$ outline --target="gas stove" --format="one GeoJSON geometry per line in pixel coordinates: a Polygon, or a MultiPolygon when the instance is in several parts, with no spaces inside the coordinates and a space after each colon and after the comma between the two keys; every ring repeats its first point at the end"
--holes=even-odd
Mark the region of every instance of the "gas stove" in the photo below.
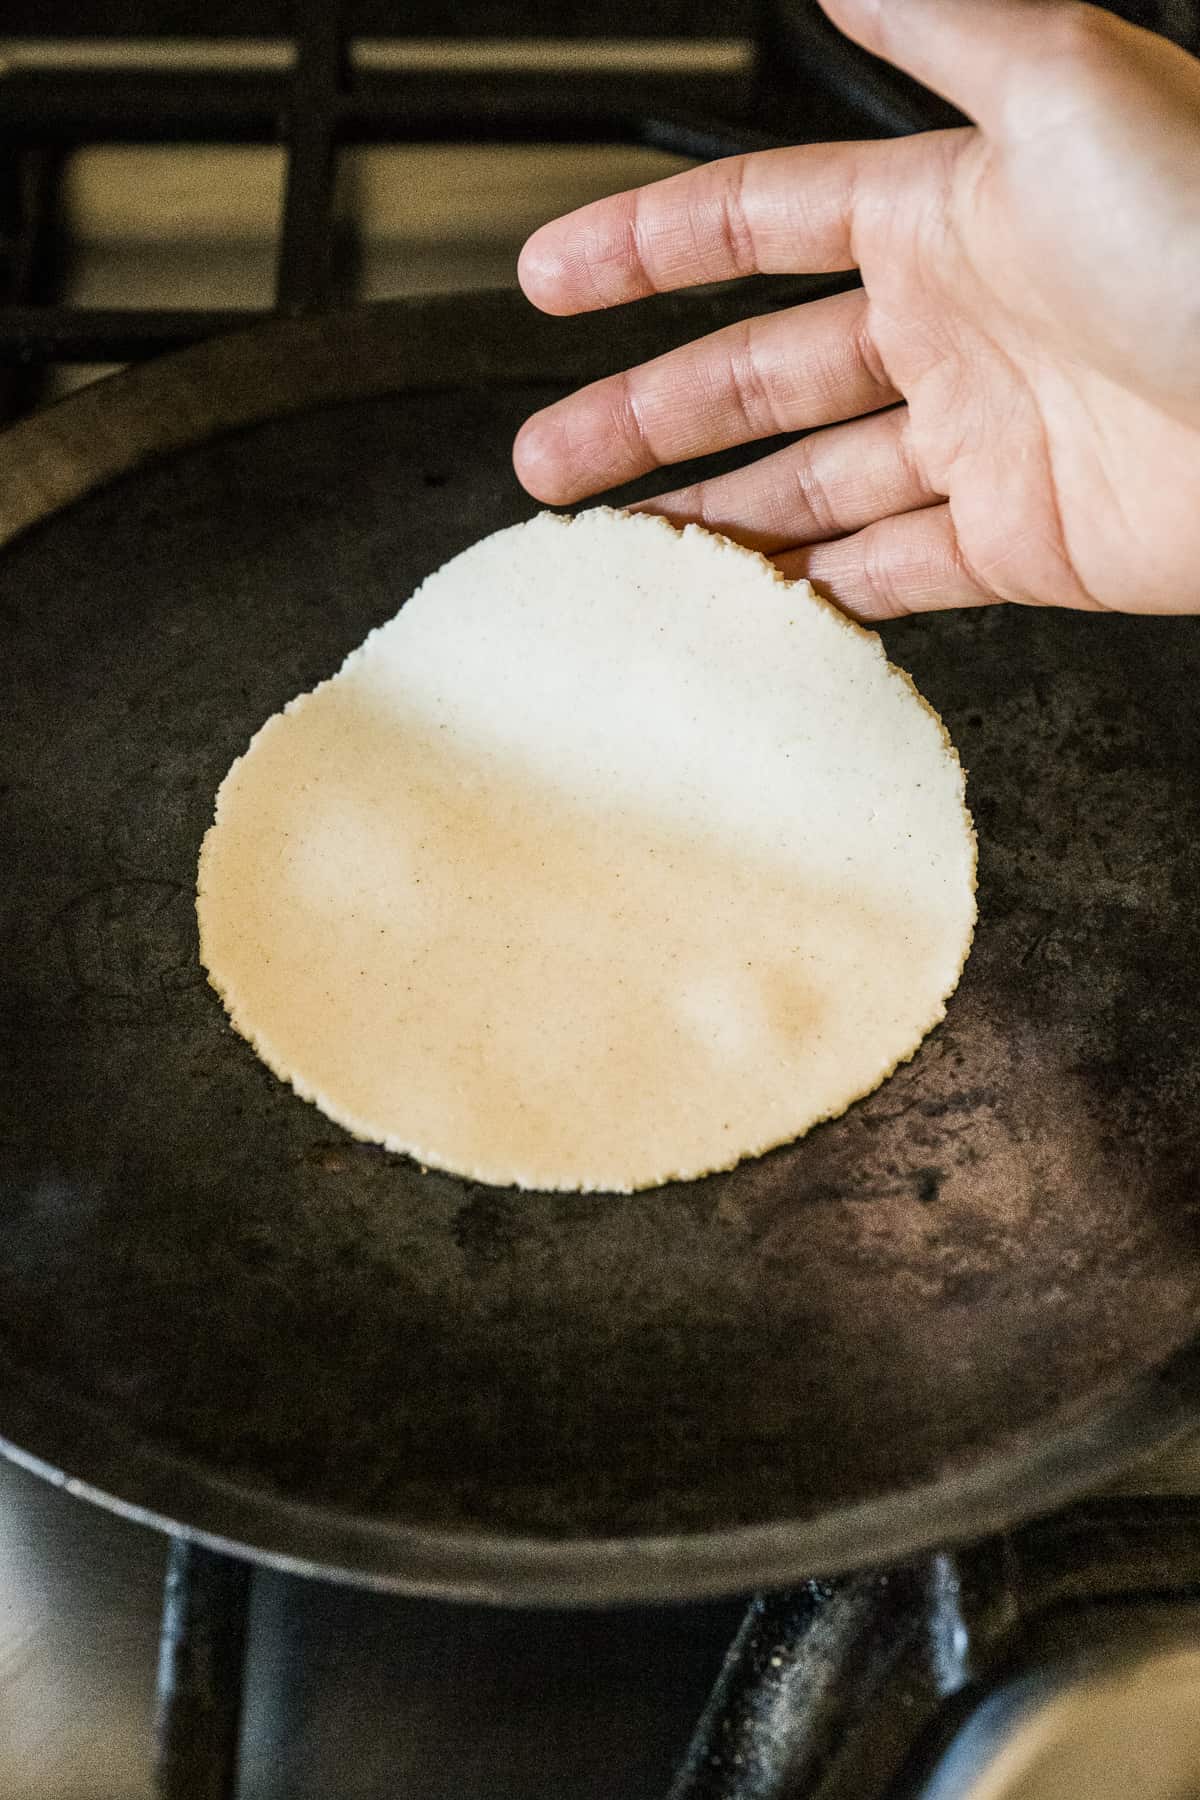
{"type": "MultiPolygon", "coordinates": [[[[1117,1488],[1020,1530],[888,1569],[740,1601],[539,1613],[407,1599],[261,1567],[110,1514],[13,1462],[0,1462],[0,1788],[10,1800],[341,1796],[631,1797],[671,1792],[672,1800],[993,1800],[1025,1794],[1144,1800],[1190,1791],[1200,1757],[1188,1719],[1200,1694],[1200,1439],[1132,1471],[1117,1488]]],[[[148,32],[144,5],[107,5],[102,25],[68,3],[15,3],[0,42],[0,405],[11,420],[106,372],[276,313],[299,316],[352,301],[510,285],[518,244],[541,218],[695,160],[773,142],[889,134],[953,122],[943,103],[845,43],[810,5],[611,4],[582,22],[573,8],[484,7],[388,7],[176,5],[161,32],[148,32]]],[[[1119,9],[1199,49],[1200,18],[1187,0],[1119,9]]]]}
{"type": "Polygon", "coordinates": [[[1200,1657],[1200,1447],[1186,1446],[1127,1478],[1119,1490],[958,1554],[740,1602],[535,1613],[409,1599],[258,1569],[176,1542],[57,1490],[16,1465],[0,1463],[0,1781],[11,1800],[59,1800],[65,1795],[137,1800],[155,1794],[276,1800],[396,1794],[614,1800],[661,1794],[680,1800],[1000,1800],[1022,1797],[1164,1800],[1193,1791],[1200,1657]]]}

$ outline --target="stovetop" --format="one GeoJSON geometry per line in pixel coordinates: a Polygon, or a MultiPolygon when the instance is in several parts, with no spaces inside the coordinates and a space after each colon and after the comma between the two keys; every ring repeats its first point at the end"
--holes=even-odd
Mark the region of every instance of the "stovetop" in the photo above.
{"type": "MultiPolygon", "coordinates": [[[[584,1612],[525,1612],[382,1595],[267,1569],[257,1571],[249,1613],[238,1794],[244,1800],[390,1800],[399,1793],[436,1800],[635,1800],[667,1794],[747,1607],[741,1600],[584,1612]]],[[[167,1542],[161,1535],[84,1502],[0,1460],[0,1793],[11,1800],[147,1800],[154,1792],[155,1686],[167,1542]]],[[[1181,1550],[1176,1513],[1162,1527],[1161,1589],[1145,1598],[1145,1563],[1156,1569],[1154,1527],[1137,1542],[1142,1496],[1200,1494],[1199,1438],[1127,1474],[1114,1492],[1115,1520],[1084,1506],[1062,1517],[1112,1570],[1115,1596],[1074,1598],[1074,1613],[1109,1617],[1111,1637],[1124,1646],[1145,1634],[1147,1613],[1176,1637],[1200,1636],[1194,1601],[1200,1573],[1200,1504],[1181,1550]],[[1141,1560],[1133,1572],[1120,1565],[1131,1553],[1141,1560]]],[[[774,1610],[751,1622],[783,1678],[811,1678],[793,1667],[799,1642],[789,1608],[812,1603],[803,1595],[765,1603],[774,1610]]],[[[766,1725],[762,1695],[743,1669],[724,1703],[725,1727],[760,1745],[766,1725]]],[[[792,1792],[773,1764],[747,1794],[783,1799],[792,1792]]],[[[1070,1555],[1053,1542],[1045,1555],[1052,1579],[1070,1585],[1070,1555]]],[[[964,1644],[961,1670],[934,1672],[950,1695],[976,1672],[964,1644]]],[[[737,1793],[734,1785],[700,1786],[694,1768],[684,1771],[687,1797],[737,1793]]],[[[1010,1599],[1000,1576],[984,1602],[993,1613],[1010,1599]]],[[[964,1602],[952,1595],[952,1607],[977,1629],[964,1602]]],[[[869,1666],[860,1661],[855,1678],[869,1691],[869,1666]]],[[[956,1655],[954,1629],[938,1654],[956,1655]]],[[[943,1800],[961,1800],[964,1788],[945,1788],[943,1800]]],[[[885,1630],[897,1638],[895,1619],[882,1613],[885,1630]]],[[[903,1617],[914,1603],[901,1591],[903,1617]]],[[[845,1786],[846,1800],[867,1791],[845,1786]]]]}

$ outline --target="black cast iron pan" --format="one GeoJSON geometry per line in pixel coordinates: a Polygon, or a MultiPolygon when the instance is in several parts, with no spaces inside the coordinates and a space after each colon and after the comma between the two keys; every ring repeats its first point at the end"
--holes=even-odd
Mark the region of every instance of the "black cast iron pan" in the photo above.
{"type": "Polygon", "coordinates": [[[508,446],[518,420],[555,391],[721,321],[729,301],[702,296],[583,322],[540,321],[518,299],[495,295],[274,325],[178,355],[90,390],[0,439],[3,819],[0,1123],[0,1431],[18,1458],[120,1508],[284,1563],[428,1593],[567,1602],[713,1594],[891,1558],[1052,1505],[1193,1419],[1200,1396],[1200,963],[1197,958],[1200,623],[993,610],[912,621],[885,634],[960,744],[980,834],[981,928],[946,1023],[880,1092],[801,1142],[721,1176],[629,1197],[529,1195],[467,1183],[351,1141],[274,1079],[230,1028],[196,961],[195,861],[219,779],[266,715],[326,674],[433,566],[531,508],[509,475],[508,446]]]}

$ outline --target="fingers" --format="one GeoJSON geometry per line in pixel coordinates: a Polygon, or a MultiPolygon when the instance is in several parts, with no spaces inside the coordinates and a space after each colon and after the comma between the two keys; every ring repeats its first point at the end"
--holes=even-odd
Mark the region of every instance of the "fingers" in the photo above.
{"type": "Polygon", "coordinates": [[[846,612],[868,624],[920,612],[990,604],[1001,598],[974,577],[961,554],[948,503],[882,519],[836,542],[818,544],[773,558],[789,579],[805,575],[846,612]]]}
{"type": "Polygon", "coordinates": [[[910,452],[908,408],[899,407],[858,421],[825,429],[735,472],[646,501],[631,509],[658,512],[680,526],[691,521],[721,532],[769,556],[804,545],[844,535],[891,515],[926,507],[943,498],[931,488],[910,452]]]}
{"type": "Polygon", "coordinates": [[[1129,43],[1143,34],[1097,7],[1070,0],[820,0],[825,13],[846,35],[952,102],[985,128],[1000,123],[1014,94],[1019,96],[1032,75],[1041,76],[1050,64],[1069,66],[1091,56],[1097,43],[1129,43]]]}
{"type": "Polygon", "coordinates": [[[788,578],[809,577],[846,612],[868,624],[923,611],[989,604],[1000,598],[974,577],[960,551],[948,504],[932,489],[910,451],[908,408],[898,407],[884,414],[824,430],[730,475],[648,501],[633,509],[660,512],[677,524],[696,521],[770,555],[788,578]]]}
{"type": "Polygon", "coordinates": [[[888,160],[894,147],[883,142],[799,146],[721,160],[593,203],[541,227],[523,246],[517,272],[525,295],[545,312],[564,315],[613,306],[655,293],[757,273],[834,272],[853,268],[852,228],[856,196],[866,168],[888,160]]]}
{"type": "Polygon", "coordinates": [[[734,445],[855,416],[895,403],[899,396],[876,359],[868,336],[866,295],[860,289],[732,325],[633,369],[598,381],[533,416],[521,429],[512,452],[519,479],[538,499],[566,504],[667,465],[734,445]]]}

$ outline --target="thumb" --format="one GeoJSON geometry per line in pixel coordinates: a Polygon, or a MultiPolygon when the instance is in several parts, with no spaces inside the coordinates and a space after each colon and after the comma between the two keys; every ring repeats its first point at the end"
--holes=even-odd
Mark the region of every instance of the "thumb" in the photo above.
{"type": "Polygon", "coordinates": [[[824,12],[844,34],[951,102],[985,128],[1000,122],[1013,91],[1028,81],[1031,72],[1061,58],[1074,59],[1105,44],[1119,57],[1119,39],[1144,35],[1098,7],[1071,0],[819,0],[824,12]]]}

